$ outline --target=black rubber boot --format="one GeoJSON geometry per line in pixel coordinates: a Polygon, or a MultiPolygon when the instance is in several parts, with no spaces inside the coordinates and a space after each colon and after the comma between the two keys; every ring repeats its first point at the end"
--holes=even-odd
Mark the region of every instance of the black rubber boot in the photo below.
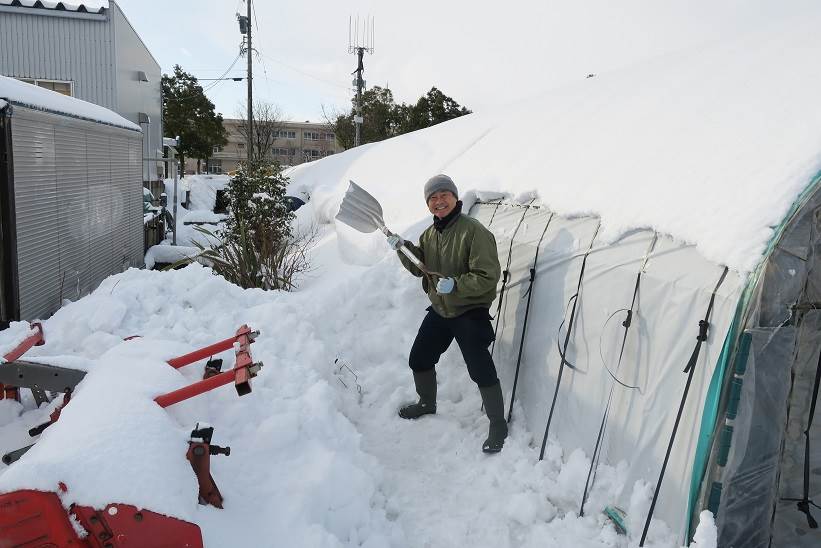
{"type": "Polygon", "coordinates": [[[408,419],[415,419],[427,414],[436,414],[436,399],[437,393],[436,374],[434,369],[423,371],[414,371],[413,374],[416,390],[419,396],[419,402],[401,407],[398,413],[401,418],[408,419]]]}
{"type": "Polygon", "coordinates": [[[507,423],[505,419],[503,397],[501,387],[499,383],[489,387],[480,387],[480,391],[486,413],[490,422],[488,438],[484,443],[482,447],[483,452],[488,453],[496,453],[501,451],[508,433],[507,423]]]}

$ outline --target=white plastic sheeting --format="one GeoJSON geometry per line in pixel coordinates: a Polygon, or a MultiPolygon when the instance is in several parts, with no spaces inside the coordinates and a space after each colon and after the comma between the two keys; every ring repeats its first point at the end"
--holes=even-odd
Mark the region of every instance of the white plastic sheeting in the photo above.
{"type": "MultiPolygon", "coordinates": [[[[521,336],[531,267],[537,244],[549,219],[550,223],[541,243],[516,398],[525,414],[512,420],[524,420],[537,445],[542,441],[560,365],[558,346],[564,339],[583,257],[592,242],[578,301],[577,315],[566,356],[574,368],[564,368],[549,434],[564,447],[566,457],[578,447],[591,456],[613,380],[603,361],[623,383],[637,388],[615,387],[600,464],[626,467],[626,481],[618,489],[593,489],[585,512],[599,512],[606,506],[637,508],[631,497],[639,480],[655,487],[687,378],[683,370],[693,351],[700,321],[704,318],[712,293],[724,269],[704,259],[694,248],[660,236],[645,266],[620,369],[615,371],[624,330],[622,322],[631,302],[637,274],[654,236],[653,231],[633,231],[610,245],[593,240],[599,218],[551,216],[547,209],[480,203],[470,211],[495,233],[503,269],[510,253],[509,279],[504,293],[494,357],[508,402],[512,387],[521,336]]],[[[670,461],[661,488],[654,518],[663,519],[683,540],[687,529],[687,507],[704,400],[742,289],[743,279],[731,271],[717,292],[707,340],[702,347],[670,461]]],[[[643,516],[628,516],[629,523],[643,525],[649,500],[643,506],[643,516]]],[[[585,479],[579,478],[578,496],[581,503],[585,479]]],[[[640,530],[630,531],[638,539],[640,530]]]]}
{"type": "Polygon", "coordinates": [[[810,194],[787,223],[767,259],[739,326],[742,334],[725,383],[726,407],[719,417],[717,439],[702,491],[706,495],[708,508],[717,514],[719,545],[740,548],[765,548],[769,546],[814,547],[821,545],[821,529],[811,527],[821,514],[817,505],[821,496],[821,452],[818,447],[821,434],[817,410],[813,414],[814,384],[819,378],[821,282],[818,276],[821,235],[821,195],[816,181],[810,194]]]}

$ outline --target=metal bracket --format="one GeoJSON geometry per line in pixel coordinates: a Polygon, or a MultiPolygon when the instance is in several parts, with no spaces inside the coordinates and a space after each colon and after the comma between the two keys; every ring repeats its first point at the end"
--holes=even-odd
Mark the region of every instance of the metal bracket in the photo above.
{"type": "Polygon", "coordinates": [[[72,390],[85,378],[86,372],[62,367],[18,360],[0,365],[0,383],[33,389],[38,389],[53,392],[63,392],[72,390]]]}

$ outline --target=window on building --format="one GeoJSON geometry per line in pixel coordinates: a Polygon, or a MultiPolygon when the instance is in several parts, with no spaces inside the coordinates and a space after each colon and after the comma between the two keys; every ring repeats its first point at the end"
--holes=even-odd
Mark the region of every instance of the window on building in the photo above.
{"type": "Polygon", "coordinates": [[[275,138],[290,139],[295,139],[296,137],[296,132],[294,131],[281,130],[276,132],[274,136],[275,138]]]}
{"type": "Polygon", "coordinates": [[[303,133],[303,137],[305,140],[316,141],[320,140],[322,135],[318,132],[314,132],[304,131],[303,133]]]}
{"type": "Polygon", "coordinates": [[[276,156],[288,156],[289,154],[289,149],[285,148],[273,148],[272,150],[272,154],[276,156]]]}
{"type": "Polygon", "coordinates": [[[311,161],[317,159],[321,157],[321,151],[314,149],[307,149],[303,150],[304,161],[311,161]]]}
{"type": "Polygon", "coordinates": [[[329,141],[333,141],[335,138],[335,134],[333,133],[325,133],[324,136],[325,139],[329,141]]]}
{"type": "Polygon", "coordinates": [[[20,78],[21,81],[60,93],[67,96],[73,96],[73,83],[70,81],[65,81],[42,79],[36,79],[20,78]]]}
{"type": "Polygon", "coordinates": [[[206,167],[209,174],[222,174],[222,160],[209,160],[206,167]]]}
{"type": "Polygon", "coordinates": [[[213,149],[213,153],[219,153],[223,151],[223,146],[214,146],[213,149]]]}

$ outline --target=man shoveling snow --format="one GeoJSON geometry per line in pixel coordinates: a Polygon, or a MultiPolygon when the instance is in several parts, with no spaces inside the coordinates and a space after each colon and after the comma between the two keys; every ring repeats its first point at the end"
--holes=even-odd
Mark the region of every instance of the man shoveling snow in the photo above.
{"type": "Polygon", "coordinates": [[[501,273],[495,238],[479,221],[461,213],[462,202],[458,200],[457,188],[451,178],[445,175],[437,175],[429,180],[424,187],[424,195],[430,212],[434,215],[433,224],[422,233],[418,247],[393,234],[388,236],[388,242],[397,253],[404,246],[426,265],[427,270],[423,270],[403,253],[398,253],[403,266],[414,275],[422,278],[422,286],[431,302],[411,349],[409,360],[419,401],[400,408],[399,417],[412,420],[435,412],[437,388],[435,366],[455,338],[460,348],[471,378],[478,386],[490,424],[488,437],[481,448],[487,453],[500,452],[508,432],[504,414],[503,396],[495,366],[488,348],[495,336],[489,312],[501,273]]]}

